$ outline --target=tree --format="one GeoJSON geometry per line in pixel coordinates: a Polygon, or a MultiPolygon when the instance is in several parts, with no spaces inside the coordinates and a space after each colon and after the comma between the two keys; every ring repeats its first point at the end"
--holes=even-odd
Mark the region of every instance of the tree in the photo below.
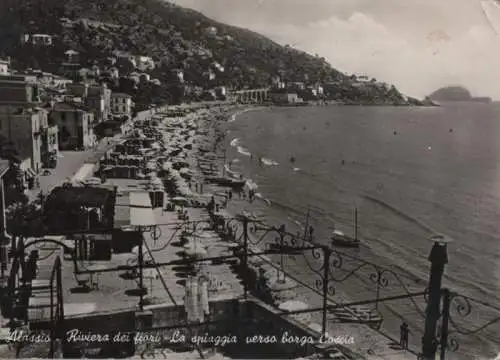
{"type": "Polygon", "coordinates": [[[13,143],[6,137],[2,134],[0,132],[0,158],[7,160],[10,162],[20,162],[18,156],[19,158],[19,154],[13,143]]]}

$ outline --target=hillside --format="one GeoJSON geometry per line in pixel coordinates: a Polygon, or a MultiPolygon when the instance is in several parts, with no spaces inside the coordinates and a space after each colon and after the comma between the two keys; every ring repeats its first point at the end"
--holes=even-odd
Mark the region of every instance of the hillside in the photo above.
{"type": "Polygon", "coordinates": [[[449,87],[444,87],[437,90],[432,93],[429,98],[434,101],[446,102],[461,101],[488,102],[492,102],[492,99],[488,97],[473,97],[469,91],[465,87],[459,86],[447,86],[449,87]]]}
{"type": "Polygon", "coordinates": [[[70,49],[79,52],[81,67],[105,66],[110,57],[125,53],[153,57],[156,67],[148,71],[151,77],[157,79],[161,85],[148,85],[135,96],[167,98],[171,96],[175,81],[171,73],[171,69],[183,69],[186,83],[205,88],[221,85],[237,88],[256,88],[269,86],[277,75],[285,82],[331,83],[336,84],[330,94],[336,93],[334,99],[346,102],[378,103],[403,105],[408,103],[395,87],[377,86],[356,87],[353,79],[332,68],[324,59],[276,43],[265,37],[250,31],[219,23],[195,11],[158,0],[5,0],[0,3],[0,56],[11,56],[13,68],[22,69],[30,67],[58,73],[61,62],[65,60],[64,52],[70,49]],[[21,34],[48,34],[53,36],[53,46],[20,46],[21,34]],[[215,79],[207,80],[206,71],[214,69],[214,64],[220,67],[215,79]]]}

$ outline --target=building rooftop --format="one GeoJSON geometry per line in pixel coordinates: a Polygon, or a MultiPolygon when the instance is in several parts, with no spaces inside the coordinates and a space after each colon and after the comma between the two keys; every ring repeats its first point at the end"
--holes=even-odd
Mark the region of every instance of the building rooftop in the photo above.
{"type": "Polygon", "coordinates": [[[272,89],[270,92],[270,94],[297,94],[297,92],[289,89],[272,89]]]}
{"type": "Polygon", "coordinates": [[[30,75],[24,74],[15,73],[17,74],[1,75],[0,76],[0,82],[19,82],[26,83],[28,79],[29,80],[36,80],[36,75],[34,74],[30,75]]]}
{"type": "Polygon", "coordinates": [[[110,95],[113,97],[120,97],[131,98],[133,97],[128,94],[122,93],[118,93],[114,92],[110,95]]]}
{"type": "Polygon", "coordinates": [[[47,198],[45,203],[44,208],[67,206],[76,206],[99,207],[104,206],[113,194],[113,190],[100,187],[67,187],[61,186],[53,189],[47,198]]]}
{"type": "Polygon", "coordinates": [[[43,226],[45,233],[52,235],[59,235],[71,232],[77,232],[92,231],[107,232],[112,231],[113,226],[114,206],[116,195],[115,189],[110,187],[71,186],[63,185],[52,190],[45,200],[43,207],[43,226]]]}
{"type": "Polygon", "coordinates": [[[55,103],[53,109],[56,111],[86,111],[85,109],[78,105],[73,103],[65,102],[58,102],[60,103],[55,103]]]}

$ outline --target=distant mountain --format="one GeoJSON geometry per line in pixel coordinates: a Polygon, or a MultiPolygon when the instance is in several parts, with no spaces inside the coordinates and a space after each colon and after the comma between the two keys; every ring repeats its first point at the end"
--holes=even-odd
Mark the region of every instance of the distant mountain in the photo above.
{"type": "Polygon", "coordinates": [[[449,86],[438,89],[428,96],[431,100],[439,102],[469,101],[476,102],[483,102],[488,103],[493,100],[489,97],[473,97],[470,92],[465,87],[459,86],[449,86]]]}

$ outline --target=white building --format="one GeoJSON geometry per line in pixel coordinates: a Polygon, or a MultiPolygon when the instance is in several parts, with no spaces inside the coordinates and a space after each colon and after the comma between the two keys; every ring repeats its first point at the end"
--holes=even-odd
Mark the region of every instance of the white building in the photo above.
{"type": "Polygon", "coordinates": [[[5,59],[0,59],[0,75],[7,75],[10,73],[9,68],[10,64],[10,60],[9,59],[3,60],[5,59]]]}
{"type": "Polygon", "coordinates": [[[122,116],[131,116],[133,104],[132,103],[132,99],[130,95],[123,93],[117,93],[113,92],[111,95],[111,111],[113,115],[122,116]]]}
{"type": "Polygon", "coordinates": [[[52,45],[53,41],[53,39],[51,35],[45,34],[23,34],[21,37],[21,44],[26,44],[37,45],[48,46],[52,45]]]}
{"type": "Polygon", "coordinates": [[[68,50],[64,53],[66,57],[67,62],[72,63],[78,60],[78,57],[79,53],[75,51],[70,49],[71,50],[68,50]]]}
{"type": "Polygon", "coordinates": [[[176,69],[172,71],[173,76],[181,83],[184,83],[184,74],[183,70],[179,69],[176,69]]]}
{"type": "Polygon", "coordinates": [[[368,76],[364,75],[360,75],[359,77],[358,75],[356,81],[359,83],[365,83],[370,82],[371,79],[368,76]]]}
{"type": "Polygon", "coordinates": [[[155,64],[154,60],[150,57],[146,56],[136,56],[135,59],[135,67],[140,70],[143,71],[152,70],[155,68],[155,64]]]}
{"type": "Polygon", "coordinates": [[[216,36],[218,32],[217,28],[212,26],[213,27],[209,27],[204,30],[205,34],[209,36],[216,36]]]}
{"type": "Polygon", "coordinates": [[[213,65],[216,70],[222,73],[222,71],[223,73],[225,69],[224,68],[220,63],[216,62],[214,62],[213,65]]]}
{"type": "Polygon", "coordinates": [[[208,69],[210,70],[204,72],[203,75],[207,80],[211,81],[215,79],[216,77],[216,76],[215,72],[211,69],[208,69]]]}

